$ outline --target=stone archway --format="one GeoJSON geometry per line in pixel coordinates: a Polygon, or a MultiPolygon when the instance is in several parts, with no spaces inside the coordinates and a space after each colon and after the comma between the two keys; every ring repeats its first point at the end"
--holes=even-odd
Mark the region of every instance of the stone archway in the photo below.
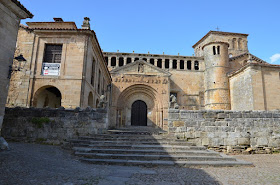
{"type": "Polygon", "coordinates": [[[161,126],[163,121],[162,116],[162,103],[160,99],[158,99],[158,93],[155,89],[150,86],[141,84],[136,84],[126,88],[120,95],[118,98],[117,104],[116,115],[117,116],[116,121],[116,126],[120,127],[127,126],[131,126],[133,125],[132,121],[133,113],[133,104],[138,101],[143,101],[146,106],[147,107],[145,111],[147,121],[146,122],[146,126],[151,126],[155,127],[157,126],[161,126]]]}
{"type": "Polygon", "coordinates": [[[147,105],[144,101],[140,100],[136,100],[132,105],[131,112],[131,126],[147,126],[147,105]]]}
{"type": "Polygon", "coordinates": [[[62,98],[61,93],[59,89],[53,86],[42,86],[44,87],[39,88],[34,95],[33,103],[33,107],[41,108],[46,107],[55,108],[59,108],[61,105],[61,100],[62,98]]]}

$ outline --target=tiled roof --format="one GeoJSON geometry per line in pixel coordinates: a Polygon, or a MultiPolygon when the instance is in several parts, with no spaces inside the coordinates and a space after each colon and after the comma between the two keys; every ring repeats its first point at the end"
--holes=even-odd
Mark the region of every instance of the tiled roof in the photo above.
{"type": "Polygon", "coordinates": [[[247,64],[243,66],[239,69],[228,74],[229,77],[231,77],[239,73],[245,69],[250,66],[259,66],[268,67],[279,68],[280,71],[280,65],[276,65],[267,63],[247,63],[247,64]]]}
{"type": "Polygon", "coordinates": [[[192,46],[194,48],[206,38],[211,34],[215,33],[213,34],[228,35],[239,35],[248,36],[248,34],[239,33],[229,32],[215,31],[210,30],[205,36],[200,39],[197,43],[192,46]]]}
{"type": "Polygon", "coordinates": [[[25,12],[27,13],[29,17],[27,18],[33,18],[34,15],[30,12],[17,0],[10,0],[14,3],[25,12]]]}
{"type": "Polygon", "coordinates": [[[240,55],[233,57],[228,60],[233,61],[246,55],[248,55],[252,57],[251,59],[252,59],[260,63],[265,63],[269,64],[267,62],[263,60],[248,52],[244,53],[240,55]]]}

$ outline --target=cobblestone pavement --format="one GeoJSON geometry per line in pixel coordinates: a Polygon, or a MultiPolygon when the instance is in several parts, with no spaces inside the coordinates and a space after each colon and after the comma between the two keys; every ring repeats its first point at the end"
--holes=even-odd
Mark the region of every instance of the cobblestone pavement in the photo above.
{"type": "Polygon", "coordinates": [[[240,155],[235,157],[240,159],[253,162],[256,167],[227,167],[217,168],[213,167],[195,168],[163,167],[150,168],[122,166],[98,165],[88,164],[79,162],[76,158],[66,151],[61,149],[60,147],[34,144],[20,143],[10,143],[11,151],[0,152],[0,185],[14,185],[37,184],[48,185],[63,184],[67,185],[78,184],[98,184],[105,185],[142,184],[140,185],[149,184],[157,185],[174,184],[250,184],[280,184],[280,154],[268,155],[240,155]]]}

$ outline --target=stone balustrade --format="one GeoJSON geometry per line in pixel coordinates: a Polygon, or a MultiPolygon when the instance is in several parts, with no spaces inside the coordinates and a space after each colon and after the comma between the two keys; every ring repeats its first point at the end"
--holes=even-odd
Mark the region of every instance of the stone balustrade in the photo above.
{"type": "Polygon", "coordinates": [[[134,62],[138,60],[144,60],[160,68],[171,70],[169,69],[176,70],[193,70],[200,71],[204,69],[201,67],[203,62],[203,58],[199,57],[189,56],[164,55],[148,54],[124,53],[106,52],[103,52],[104,56],[109,68],[114,68],[123,66],[134,62]]]}

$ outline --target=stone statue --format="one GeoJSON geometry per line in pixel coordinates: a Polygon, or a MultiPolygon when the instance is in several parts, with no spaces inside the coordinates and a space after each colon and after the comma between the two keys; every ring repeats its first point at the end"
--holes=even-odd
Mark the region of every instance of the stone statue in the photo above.
{"type": "Polygon", "coordinates": [[[143,73],[144,72],[144,68],[143,64],[139,64],[138,67],[138,71],[139,73],[143,73]]]}
{"type": "Polygon", "coordinates": [[[82,24],[82,29],[90,29],[90,22],[89,24],[90,18],[88,17],[84,17],[83,26],[82,24]]]}
{"type": "Polygon", "coordinates": [[[176,96],[172,94],[170,97],[170,101],[169,106],[170,108],[179,109],[179,105],[177,104],[177,100],[176,96]]]}
{"type": "Polygon", "coordinates": [[[100,100],[98,104],[97,108],[106,108],[106,106],[107,104],[105,95],[101,95],[100,98],[100,100]]]}

